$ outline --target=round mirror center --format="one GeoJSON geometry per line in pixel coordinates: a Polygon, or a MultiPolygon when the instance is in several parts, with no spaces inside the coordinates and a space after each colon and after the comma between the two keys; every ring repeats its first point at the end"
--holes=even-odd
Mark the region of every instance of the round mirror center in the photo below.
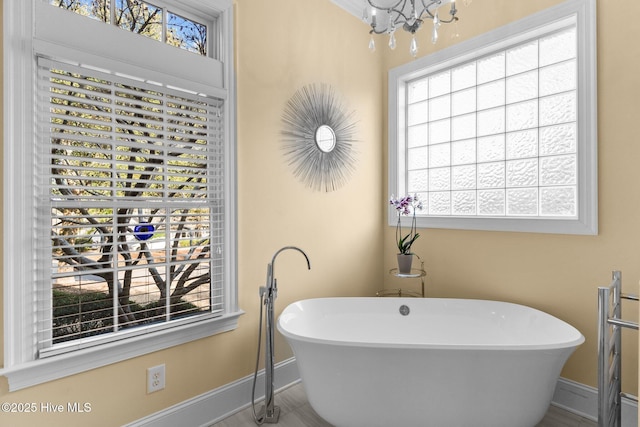
{"type": "Polygon", "coordinates": [[[335,148],[336,142],[336,137],[335,133],[331,127],[327,125],[321,125],[316,129],[315,136],[315,140],[316,144],[321,151],[325,153],[329,153],[335,148]]]}

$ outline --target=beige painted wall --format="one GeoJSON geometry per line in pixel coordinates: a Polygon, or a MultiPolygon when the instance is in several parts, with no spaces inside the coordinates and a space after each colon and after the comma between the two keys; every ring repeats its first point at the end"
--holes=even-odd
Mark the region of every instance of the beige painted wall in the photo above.
{"type": "MultiPolygon", "coordinates": [[[[621,11],[626,16],[637,16],[640,11],[640,3],[635,0],[619,0],[614,7],[605,7],[607,2],[597,1],[598,46],[599,224],[599,236],[578,236],[495,232],[424,229],[413,250],[425,260],[428,272],[427,296],[496,299],[526,304],[548,312],[574,325],[585,335],[586,341],[569,360],[562,374],[566,378],[594,387],[597,383],[597,287],[609,284],[612,269],[622,270],[624,291],[637,294],[640,275],[640,221],[637,215],[640,211],[638,117],[640,110],[640,84],[638,80],[640,65],[640,48],[636,42],[640,37],[640,26],[621,21],[621,11]]],[[[556,0],[519,1],[506,0],[475,0],[468,6],[458,1],[460,40],[468,39],[561,2],[556,0]]],[[[623,337],[623,390],[637,395],[638,377],[638,333],[625,329],[623,337]]],[[[410,61],[407,40],[398,40],[398,49],[387,57],[387,70],[410,61]]],[[[424,55],[452,44],[450,28],[443,26],[438,46],[423,43],[420,54],[424,55]]],[[[393,227],[387,227],[385,235],[385,263],[392,266],[395,256],[393,227]]],[[[634,301],[623,305],[624,318],[638,319],[638,305],[634,301]]]]}
{"type": "MultiPolygon", "coordinates": [[[[299,254],[283,253],[278,259],[276,272],[279,282],[278,312],[295,299],[334,295],[371,295],[385,282],[388,287],[398,287],[384,273],[394,265],[393,227],[385,227],[386,171],[386,70],[409,61],[403,39],[393,54],[380,47],[374,56],[366,49],[368,36],[361,22],[331,4],[328,0],[274,0],[267,2],[236,0],[236,66],[238,93],[239,284],[241,308],[246,311],[238,330],[9,394],[5,377],[0,379],[0,402],[46,402],[89,401],[94,410],[86,415],[12,416],[0,415],[0,424],[19,426],[46,425],[120,425],[251,374],[255,359],[259,303],[258,288],[264,281],[266,266],[277,248],[294,243],[306,250],[312,260],[312,271],[307,271],[299,254]],[[331,84],[355,112],[359,122],[359,153],[357,171],[346,187],[331,193],[317,193],[307,189],[293,178],[279,148],[280,115],[288,98],[302,85],[322,82],[331,84]],[[145,394],[145,369],[159,363],[167,364],[167,389],[150,395],[145,394]],[[314,19],[304,18],[312,10],[314,19]]],[[[640,197],[635,190],[640,172],[634,161],[639,158],[636,127],[632,124],[640,108],[640,89],[635,77],[640,66],[639,26],[619,21],[621,9],[626,16],[639,16],[640,4],[633,0],[619,0],[615,7],[598,7],[599,82],[600,234],[592,237],[440,230],[425,230],[415,249],[428,263],[428,295],[499,299],[527,304],[547,311],[577,326],[588,339],[570,360],[562,376],[593,386],[596,381],[596,287],[609,281],[610,269],[623,269],[626,291],[636,293],[640,267],[637,263],[640,197]]],[[[459,2],[461,41],[560,1],[475,0],[468,8],[459,2]]],[[[624,388],[631,393],[637,390],[637,333],[625,334],[624,388]]],[[[283,340],[276,340],[278,361],[291,356],[283,340]]],[[[439,49],[451,44],[447,27],[443,27],[439,49]]],[[[626,310],[628,316],[637,318],[637,309],[631,304],[626,310]]],[[[420,54],[426,54],[435,47],[423,44],[420,54]]]]}
{"type": "MultiPolygon", "coordinates": [[[[258,287],[264,284],[267,264],[276,250],[285,245],[298,245],[308,253],[313,269],[308,272],[301,254],[286,251],[278,257],[276,269],[279,287],[276,315],[290,302],[309,297],[343,295],[373,295],[382,285],[380,270],[383,243],[381,197],[383,191],[382,101],[380,97],[383,76],[381,60],[366,49],[368,37],[360,22],[326,0],[274,0],[270,1],[236,0],[236,50],[238,150],[239,301],[244,312],[238,330],[9,394],[6,379],[0,376],[0,402],[92,402],[92,413],[82,415],[9,415],[0,413],[0,425],[23,426],[43,425],[56,426],[112,426],[132,421],[251,374],[255,363],[259,306],[258,287]],[[286,102],[298,88],[311,83],[326,83],[332,86],[358,120],[358,150],[356,172],[344,187],[331,193],[314,192],[294,178],[280,148],[281,114],[286,102]],[[146,367],[166,363],[166,390],[146,395],[146,367]],[[315,19],[307,18],[311,10],[315,19]]],[[[276,342],[277,360],[291,357],[287,344],[279,337],[276,342]]]]}

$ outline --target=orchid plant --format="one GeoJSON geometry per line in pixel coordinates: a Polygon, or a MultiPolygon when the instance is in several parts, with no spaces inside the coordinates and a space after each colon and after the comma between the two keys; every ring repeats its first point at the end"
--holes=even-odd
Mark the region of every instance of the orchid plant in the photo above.
{"type": "Polygon", "coordinates": [[[413,243],[417,240],[420,235],[416,231],[416,210],[423,210],[423,205],[416,193],[413,196],[409,195],[397,199],[392,195],[389,202],[396,210],[398,217],[396,229],[396,238],[398,249],[401,254],[412,254],[411,249],[413,243]],[[401,215],[409,215],[413,214],[412,222],[409,233],[403,236],[401,220],[401,215]]]}

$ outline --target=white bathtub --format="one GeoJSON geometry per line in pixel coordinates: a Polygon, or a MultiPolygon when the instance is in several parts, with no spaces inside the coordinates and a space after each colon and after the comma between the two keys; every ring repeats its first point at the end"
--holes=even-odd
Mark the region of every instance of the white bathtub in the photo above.
{"type": "Polygon", "coordinates": [[[543,418],[549,406],[560,371],[570,355],[584,340],[582,334],[572,326],[548,314],[525,306],[495,301],[451,299],[386,298],[324,298],[299,301],[288,306],[279,317],[278,328],[292,348],[310,404],[318,414],[331,424],[341,427],[399,426],[466,427],[533,427],[543,418]],[[399,313],[403,305],[410,311],[405,315],[399,313]]]}

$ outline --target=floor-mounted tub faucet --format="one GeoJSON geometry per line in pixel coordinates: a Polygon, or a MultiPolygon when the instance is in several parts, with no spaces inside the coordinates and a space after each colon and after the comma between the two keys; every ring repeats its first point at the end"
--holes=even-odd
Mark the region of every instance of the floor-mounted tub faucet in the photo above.
{"type": "MultiPolygon", "coordinates": [[[[301,253],[305,258],[309,271],[311,268],[309,258],[303,250],[294,246],[285,246],[275,252],[271,261],[267,267],[267,274],[265,286],[260,287],[261,307],[261,311],[260,318],[262,318],[262,305],[265,305],[265,335],[266,339],[265,358],[265,399],[263,407],[257,415],[254,408],[254,419],[257,424],[270,423],[277,423],[279,418],[280,410],[274,403],[274,382],[273,378],[274,366],[274,304],[277,297],[277,282],[274,271],[276,257],[282,252],[286,250],[295,250],[301,253]]],[[[253,384],[253,394],[255,394],[255,386],[258,369],[262,323],[260,323],[258,346],[258,354],[257,358],[253,384]]],[[[252,405],[254,405],[254,395],[252,395],[252,405]]]]}

